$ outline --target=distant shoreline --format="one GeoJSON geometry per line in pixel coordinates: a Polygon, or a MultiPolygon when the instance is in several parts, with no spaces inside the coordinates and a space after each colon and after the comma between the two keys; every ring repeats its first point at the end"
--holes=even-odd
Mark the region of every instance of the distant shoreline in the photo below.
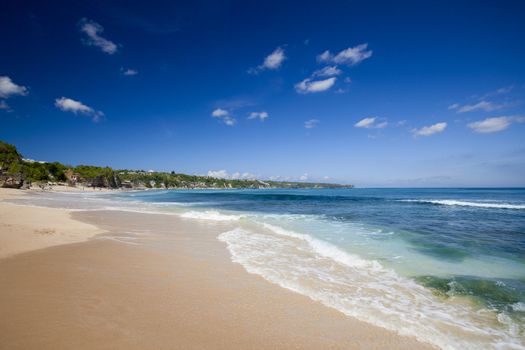
{"type": "Polygon", "coordinates": [[[287,181],[264,180],[246,177],[240,175],[230,179],[218,178],[210,176],[192,175],[172,172],[162,172],[138,170],[119,169],[87,165],[70,166],[57,162],[36,161],[23,158],[14,145],[0,141],[0,187],[9,188],[29,188],[35,185],[42,188],[60,184],[68,185],[74,187],[78,186],[96,188],[119,189],[167,189],[171,188],[180,189],[217,189],[250,188],[254,189],[269,188],[352,188],[354,185],[347,185],[326,183],[287,181]]]}

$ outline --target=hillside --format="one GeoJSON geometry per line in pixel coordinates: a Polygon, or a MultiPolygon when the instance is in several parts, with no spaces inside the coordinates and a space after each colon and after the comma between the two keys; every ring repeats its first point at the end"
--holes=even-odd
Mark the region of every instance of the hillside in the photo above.
{"type": "Polygon", "coordinates": [[[0,187],[19,187],[35,184],[65,183],[71,186],[106,188],[119,189],[117,188],[135,189],[158,188],[189,189],[213,188],[217,189],[232,188],[352,188],[352,185],[346,185],[322,183],[292,182],[252,180],[241,180],[223,179],[206,176],[190,175],[173,172],[161,172],[138,170],[116,169],[87,165],[70,166],[55,162],[41,162],[23,159],[14,146],[0,141],[0,187]]]}
{"type": "Polygon", "coordinates": [[[21,156],[18,152],[15,146],[0,141],[0,187],[7,188],[20,188],[23,184],[24,180],[23,171],[23,162],[21,156]]]}

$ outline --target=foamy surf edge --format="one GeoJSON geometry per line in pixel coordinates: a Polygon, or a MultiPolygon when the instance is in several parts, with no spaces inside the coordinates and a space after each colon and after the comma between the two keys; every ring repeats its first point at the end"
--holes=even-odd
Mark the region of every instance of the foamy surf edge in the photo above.
{"type": "Polygon", "coordinates": [[[436,200],[431,199],[427,200],[411,199],[399,200],[402,202],[425,203],[438,205],[453,206],[470,207],[492,209],[508,209],[521,210],[525,209],[525,204],[500,203],[488,202],[479,202],[465,201],[444,199],[436,200]]]}
{"type": "Polygon", "coordinates": [[[466,305],[442,303],[428,290],[411,279],[401,276],[373,260],[367,260],[343,251],[331,244],[307,235],[264,223],[259,224],[265,229],[271,231],[269,235],[259,232],[249,231],[240,227],[220,234],[218,240],[225,243],[234,263],[239,263],[247,272],[261,276],[271,283],[305,296],[352,317],[395,332],[404,336],[410,336],[443,349],[477,349],[485,347],[503,349],[523,349],[525,344],[520,339],[520,335],[513,332],[512,325],[501,321],[507,319],[504,314],[492,315],[488,310],[484,311],[487,317],[496,318],[504,329],[493,329],[482,323],[471,322],[470,316],[471,310],[466,305]],[[447,330],[454,329],[459,334],[449,335],[447,330]],[[309,256],[301,257],[304,252],[309,256]]]}
{"type": "Polygon", "coordinates": [[[215,210],[208,210],[204,211],[189,211],[178,215],[183,218],[203,220],[218,221],[237,221],[241,219],[244,215],[239,215],[225,214],[215,210]]]}

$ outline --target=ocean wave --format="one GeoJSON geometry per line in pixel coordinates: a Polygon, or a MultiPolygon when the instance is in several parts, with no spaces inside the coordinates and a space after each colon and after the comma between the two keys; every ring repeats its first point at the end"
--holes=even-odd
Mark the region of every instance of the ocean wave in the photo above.
{"type": "Polygon", "coordinates": [[[306,242],[310,245],[311,249],[321,256],[328,258],[350,267],[382,268],[377,261],[365,260],[353,255],[344,252],[335,246],[331,244],[314,238],[308,235],[299,233],[266,223],[263,223],[263,226],[268,229],[279,235],[285,236],[302,240],[306,242]]]}
{"type": "Polygon", "coordinates": [[[521,302],[517,302],[512,305],[512,309],[515,311],[521,312],[525,312],[525,303],[521,302]]]}
{"type": "Polygon", "coordinates": [[[348,253],[330,244],[306,234],[288,230],[278,226],[263,223],[261,228],[256,230],[240,228],[225,232],[218,236],[219,240],[226,243],[233,262],[241,264],[248,272],[259,275],[277,285],[307,296],[325,305],[336,309],[345,314],[396,332],[402,335],[413,336],[421,341],[433,344],[444,349],[515,348],[522,348],[525,344],[520,336],[522,330],[516,333],[516,324],[493,312],[480,313],[473,315],[471,306],[456,299],[454,303],[448,303],[437,297],[428,289],[408,278],[399,275],[391,269],[386,268],[376,261],[364,259],[359,256],[348,253]]]}
{"type": "Polygon", "coordinates": [[[211,210],[207,210],[205,211],[190,211],[180,214],[181,217],[186,218],[197,219],[201,220],[222,221],[237,221],[241,219],[244,215],[234,215],[224,214],[217,211],[211,210]]]}
{"type": "Polygon", "coordinates": [[[399,201],[406,202],[427,203],[431,204],[453,206],[475,207],[478,208],[501,209],[525,209],[525,204],[500,203],[490,202],[478,202],[455,200],[451,200],[447,199],[441,200],[425,200],[408,199],[404,200],[399,201]]]}

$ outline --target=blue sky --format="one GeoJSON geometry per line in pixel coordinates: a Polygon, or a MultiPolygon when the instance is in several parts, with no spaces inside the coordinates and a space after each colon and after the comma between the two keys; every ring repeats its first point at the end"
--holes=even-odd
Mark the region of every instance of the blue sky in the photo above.
{"type": "Polygon", "coordinates": [[[38,160],[59,161],[70,164],[91,164],[121,168],[150,169],[231,177],[345,182],[365,186],[525,186],[525,3],[520,1],[426,1],[376,2],[328,1],[319,2],[151,1],[138,4],[123,1],[63,2],[4,1],[0,15],[0,139],[17,145],[24,156],[38,160]]]}

